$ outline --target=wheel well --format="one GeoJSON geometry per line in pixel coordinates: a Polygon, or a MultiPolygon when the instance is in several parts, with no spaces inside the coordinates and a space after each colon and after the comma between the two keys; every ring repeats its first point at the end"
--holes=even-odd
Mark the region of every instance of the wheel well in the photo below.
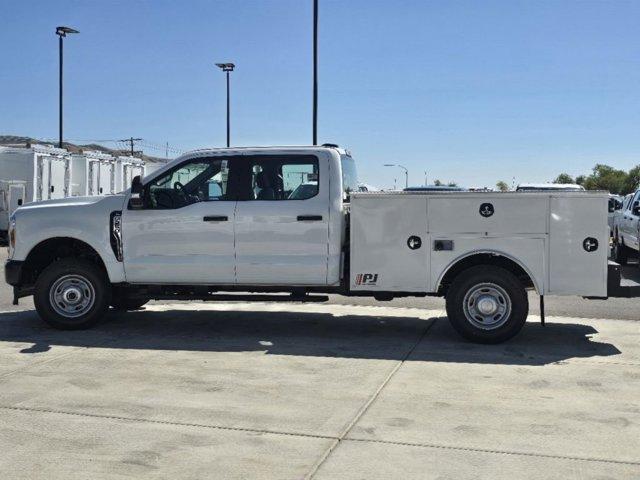
{"type": "Polygon", "coordinates": [[[535,285],[530,275],[525,271],[523,267],[513,260],[503,255],[491,253],[479,253],[464,258],[460,260],[448,269],[441,281],[439,286],[438,293],[446,294],[447,290],[458,274],[469,268],[480,265],[490,265],[500,267],[511,272],[518,278],[525,288],[535,288],[535,285]]]}
{"type": "Polygon", "coordinates": [[[106,273],[106,268],[99,254],[89,244],[77,239],[66,237],[56,237],[45,240],[38,244],[30,251],[25,260],[23,267],[21,280],[23,285],[31,285],[35,284],[39,274],[48,266],[56,260],[69,257],[82,258],[96,264],[106,273]]]}

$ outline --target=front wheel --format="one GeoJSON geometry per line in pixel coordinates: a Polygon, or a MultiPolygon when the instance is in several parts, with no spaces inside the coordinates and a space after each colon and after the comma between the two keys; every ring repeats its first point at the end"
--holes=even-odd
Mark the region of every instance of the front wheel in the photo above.
{"type": "Polygon", "coordinates": [[[503,268],[487,265],[480,265],[461,272],[454,280],[447,293],[446,300],[446,308],[448,317],[455,330],[463,337],[473,342],[490,344],[503,342],[513,337],[522,329],[528,315],[528,298],[525,288],[516,276],[503,268]]]}
{"type": "Polygon", "coordinates": [[[39,316],[47,323],[55,328],[66,330],[86,329],[97,323],[103,316],[108,308],[110,296],[110,286],[105,273],[96,265],[86,260],[74,258],[65,258],[54,262],[43,270],[36,282],[34,294],[34,303],[39,316]]]}

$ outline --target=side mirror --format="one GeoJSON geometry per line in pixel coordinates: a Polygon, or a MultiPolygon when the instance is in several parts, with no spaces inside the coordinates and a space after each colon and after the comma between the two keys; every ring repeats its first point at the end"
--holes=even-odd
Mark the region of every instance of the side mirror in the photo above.
{"type": "Polygon", "coordinates": [[[141,177],[138,175],[132,179],[131,189],[131,193],[129,201],[129,209],[142,209],[144,205],[143,192],[143,186],[141,181],[141,177]]]}

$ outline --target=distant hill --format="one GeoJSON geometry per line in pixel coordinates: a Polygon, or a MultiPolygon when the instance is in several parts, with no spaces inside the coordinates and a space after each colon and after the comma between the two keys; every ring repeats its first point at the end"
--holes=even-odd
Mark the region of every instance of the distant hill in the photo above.
{"type": "MultiPolygon", "coordinates": [[[[0,135],[0,145],[5,146],[24,147],[30,144],[37,144],[57,146],[57,142],[53,142],[44,140],[37,139],[30,137],[11,135],[0,135]]],[[[79,153],[83,151],[99,151],[113,155],[129,155],[129,152],[121,150],[109,148],[102,145],[96,144],[77,145],[69,142],[64,142],[62,147],[73,153],[79,153]]],[[[168,161],[164,158],[141,154],[136,156],[143,159],[147,162],[154,163],[160,163],[164,164],[168,161]]]]}

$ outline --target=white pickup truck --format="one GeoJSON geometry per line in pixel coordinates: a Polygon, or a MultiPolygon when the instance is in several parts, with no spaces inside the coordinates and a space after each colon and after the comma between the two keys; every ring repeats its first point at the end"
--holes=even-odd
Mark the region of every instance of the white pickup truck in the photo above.
{"type": "Polygon", "coordinates": [[[640,254],[640,190],[626,196],[622,203],[618,203],[619,208],[615,212],[612,231],[614,260],[621,264],[626,264],[629,256],[636,257],[640,254]]]}
{"type": "Polygon", "coordinates": [[[33,294],[38,315],[56,328],[83,329],[97,322],[111,307],[124,310],[138,308],[151,299],[215,299],[219,292],[289,292],[292,299],[326,298],[326,293],[371,297],[382,301],[403,296],[445,296],[448,316],[455,329],[469,340],[494,344],[514,336],[523,326],[528,314],[528,289],[535,289],[539,295],[576,295],[601,298],[614,295],[630,296],[638,291],[619,286],[619,266],[608,263],[607,194],[578,192],[486,193],[464,192],[393,192],[357,193],[356,165],[349,152],[330,144],[319,147],[283,147],[212,149],[190,152],[142,179],[135,177],[131,189],[119,195],[53,200],[30,204],[17,209],[11,219],[6,281],[14,287],[14,300],[33,294]]]}

